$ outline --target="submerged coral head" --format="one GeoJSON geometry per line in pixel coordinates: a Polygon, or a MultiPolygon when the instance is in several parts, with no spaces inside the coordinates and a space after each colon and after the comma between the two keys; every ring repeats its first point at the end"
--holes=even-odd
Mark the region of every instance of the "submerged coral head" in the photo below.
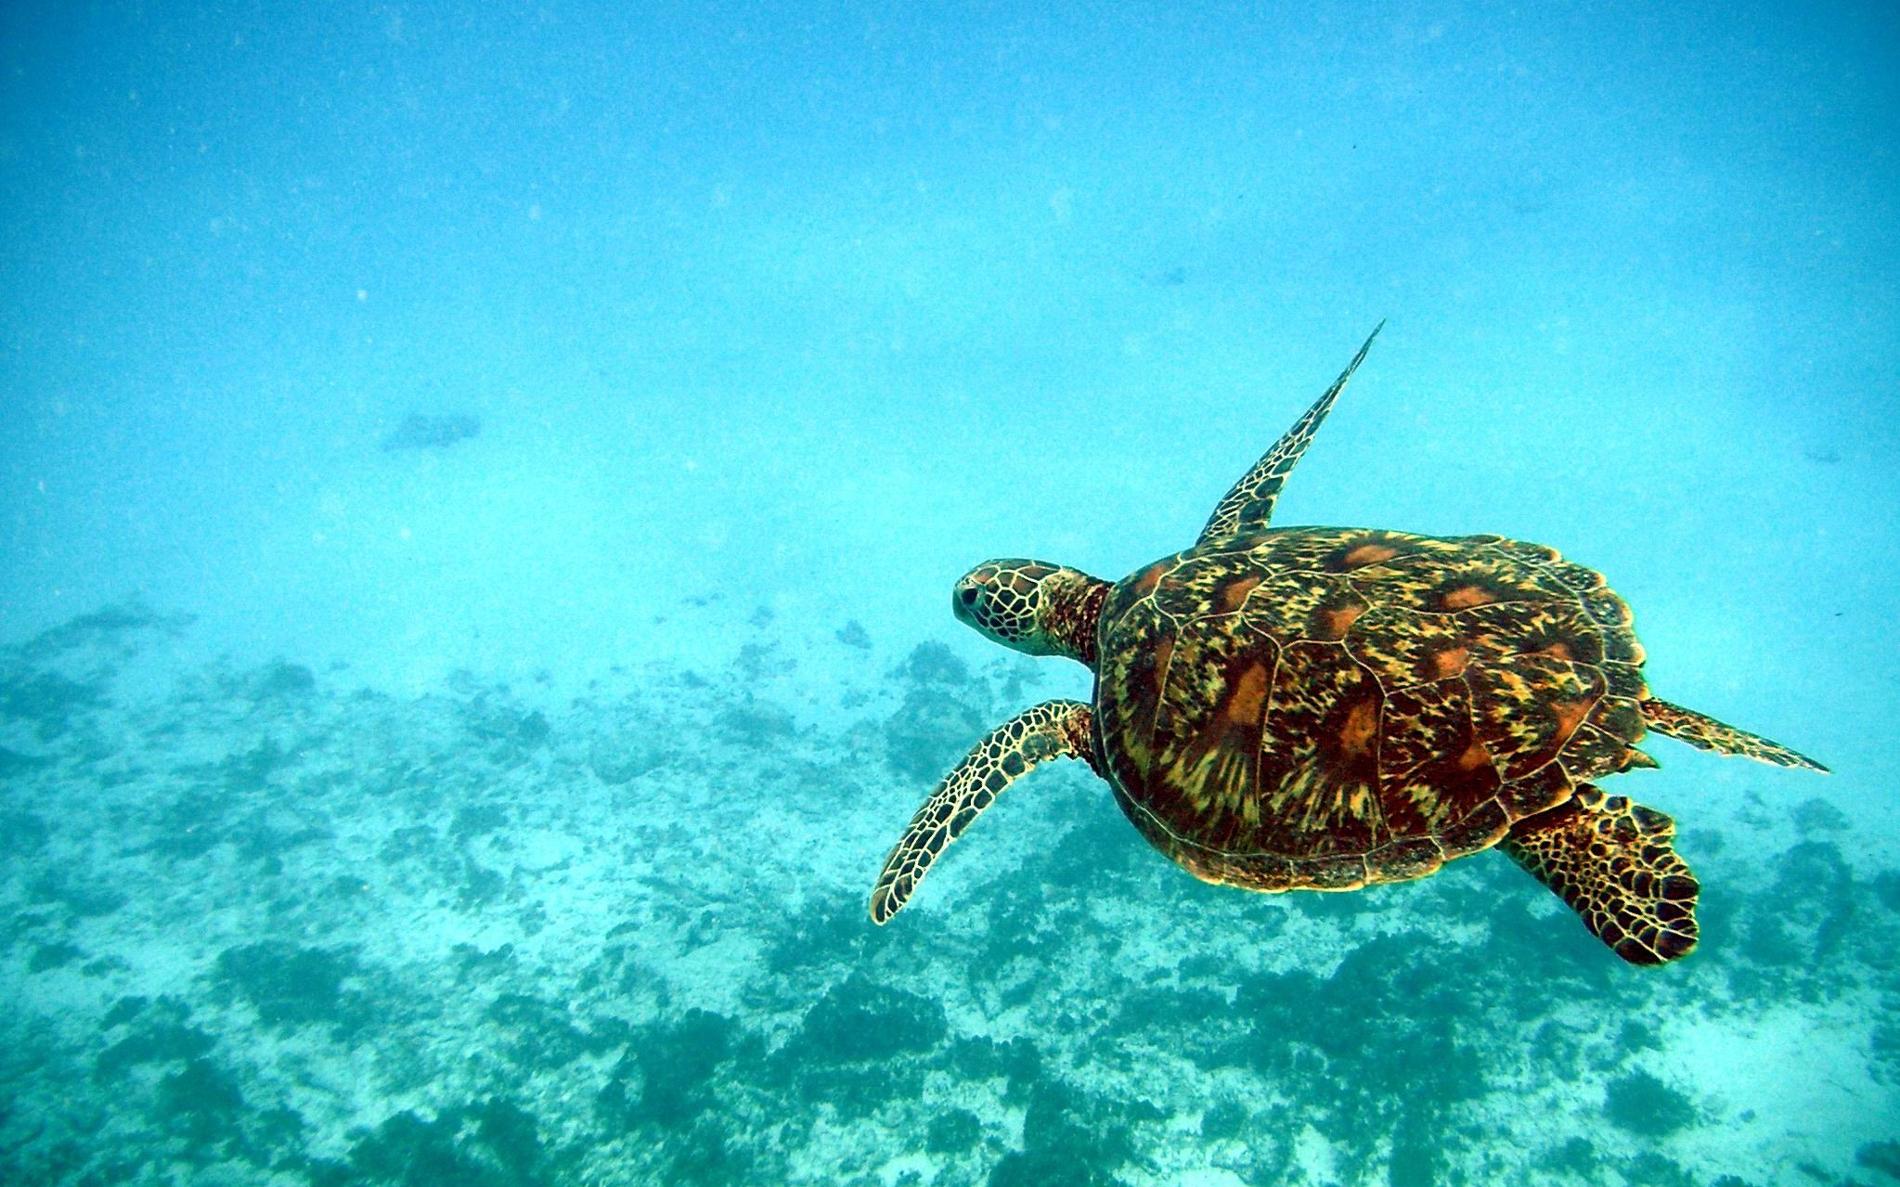
{"type": "Polygon", "coordinates": [[[382,448],[387,451],[419,449],[445,448],[465,439],[477,436],[482,428],[479,417],[467,414],[431,416],[412,412],[406,416],[400,425],[383,440],[382,448]]]}

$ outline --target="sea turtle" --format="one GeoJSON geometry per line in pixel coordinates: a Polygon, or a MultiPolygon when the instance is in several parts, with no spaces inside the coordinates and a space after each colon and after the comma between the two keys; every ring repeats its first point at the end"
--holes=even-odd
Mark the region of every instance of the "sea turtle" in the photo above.
{"type": "Polygon", "coordinates": [[[1046,759],[1081,757],[1108,783],[1125,815],[1154,846],[1201,879],[1259,891],[1346,890],[1429,875],[1448,860],[1497,846],[1574,908],[1591,931],[1628,962],[1658,965],[1695,946],[1697,881],[1672,846],[1672,818],[1596,788],[1593,779],[1656,762],[1634,746],[1649,728],[1696,746],[1791,767],[1826,768],[1786,747],[1649,695],[1629,609],[1596,572],[1565,561],[1553,549],[1487,534],[1446,539],[1387,530],[1268,526],[1280,489],[1378,334],[1377,327],[1338,379],[1217,506],[1195,544],[1111,584],[1071,568],[1025,559],[990,560],[968,572],[953,589],[954,614],[993,640],[1027,654],[1068,656],[1096,673],[1093,703],[1057,699],[1030,708],[988,734],[938,786],[890,853],[870,899],[870,917],[882,925],[902,908],[939,856],[1010,783],[1046,759]]]}

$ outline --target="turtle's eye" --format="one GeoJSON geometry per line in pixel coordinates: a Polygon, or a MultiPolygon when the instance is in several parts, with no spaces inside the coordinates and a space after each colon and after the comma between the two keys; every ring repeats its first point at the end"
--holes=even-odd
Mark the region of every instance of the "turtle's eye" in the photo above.
{"type": "Polygon", "coordinates": [[[982,585],[966,576],[954,589],[952,607],[956,617],[968,624],[982,629],[986,629],[978,620],[982,612],[984,589],[982,585]]]}

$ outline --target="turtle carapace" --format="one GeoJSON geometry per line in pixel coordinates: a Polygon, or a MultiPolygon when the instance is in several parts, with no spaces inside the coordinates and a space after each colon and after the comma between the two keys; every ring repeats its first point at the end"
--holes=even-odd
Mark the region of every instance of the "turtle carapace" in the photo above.
{"type": "Polygon", "coordinates": [[[1675,825],[1667,815],[1598,790],[1595,780],[1655,761],[1634,747],[1647,730],[1784,766],[1826,769],[1783,746],[1650,696],[1629,609],[1596,572],[1564,560],[1552,549],[1490,535],[1442,538],[1383,530],[1269,526],[1279,490],[1372,344],[1370,337],[1339,378],[1218,505],[1195,544],[1111,584],[1072,569],[1032,560],[991,560],[968,572],[952,593],[956,616],[998,642],[1033,655],[1062,655],[1088,664],[1097,676],[1092,703],[1060,700],[1033,706],[985,736],[918,811],[886,861],[869,903],[873,920],[886,923],[909,899],[935,860],[1011,782],[1047,758],[1081,757],[1109,784],[1125,815],[1155,847],[1201,879],[1259,891],[1346,890],[1429,875],[1449,860],[1496,846],[1575,908],[1589,929],[1628,962],[1659,965],[1695,946],[1698,883],[1671,844],[1675,825]]]}

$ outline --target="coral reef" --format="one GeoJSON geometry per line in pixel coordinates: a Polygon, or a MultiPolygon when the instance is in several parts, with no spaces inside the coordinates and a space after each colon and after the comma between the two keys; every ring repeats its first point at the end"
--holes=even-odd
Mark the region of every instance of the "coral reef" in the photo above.
{"type": "Polygon", "coordinates": [[[1193,882],[1148,851],[1079,763],[1054,768],[999,807],[898,925],[871,928],[862,898],[878,858],[922,791],[1034,677],[1009,662],[974,670],[941,643],[885,658],[860,629],[822,641],[837,653],[792,656],[757,623],[728,671],[630,670],[564,707],[467,675],[413,697],[340,690],[292,659],[177,673],[176,694],[133,700],[112,670],[177,621],[122,608],[91,615],[0,654],[0,987],[13,1007],[0,1016],[0,1181],[23,1184],[185,1180],[341,1184],[792,1183],[1153,1184],[1186,1181],[1397,1187],[1506,1181],[1747,1186],[1747,1167],[1787,1166],[1813,1181],[1870,1184],[1896,1175],[1891,1118],[1900,1112],[1900,872],[1870,861],[1838,805],[1810,800],[1736,819],[1704,812],[1690,838],[1707,891],[1704,949],[1659,977],[1626,970],[1509,863],[1475,857],[1423,882],[1344,896],[1253,897],[1193,882]],[[828,721],[779,689],[792,673],[835,663],[846,716],[828,721]]]}

